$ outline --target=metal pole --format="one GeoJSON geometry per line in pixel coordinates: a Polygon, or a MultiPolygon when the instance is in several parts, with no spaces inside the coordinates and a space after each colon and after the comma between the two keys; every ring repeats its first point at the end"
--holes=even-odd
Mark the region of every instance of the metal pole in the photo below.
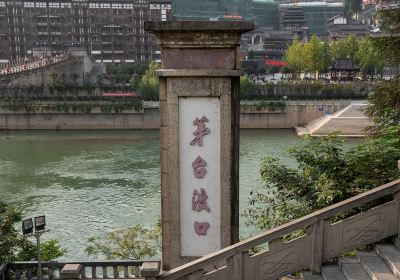
{"type": "Polygon", "coordinates": [[[40,233],[36,233],[35,236],[37,240],[37,251],[38,267],[37,278],[38,280],[42,280],[42,275],[41,264],[41,260],[40,243],[40,235],[41,235],[40,233]]]}

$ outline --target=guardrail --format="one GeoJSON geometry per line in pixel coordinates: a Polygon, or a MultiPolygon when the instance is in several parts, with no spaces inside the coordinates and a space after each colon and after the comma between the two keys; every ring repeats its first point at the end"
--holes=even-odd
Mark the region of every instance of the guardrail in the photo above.
{"type": "MultiPolygon", "coordinates": [[[[90,261],[76,262],[62,261],[42,262],[42,267],[43,271],[42,274],[44,279],[55,279],[53,280],[61,279],[61,272],[65,265],[80,265],[79,273],[80,279],[97,279],[101,278],[106,279],[112,278],[127,279],[131,279],[139,276],[141,268],[146,261],[132,260],[123,260],[121,261],[90,261]]],[[[10,279],[21,280],[29,280],[36,279],[37,271],[37,261],[31,261],[29,262],[12,262],[0,267],[0,278],[2,280],[6,279],[6,274],[11,275],[10,279]]]]}
{"type": "Polygon", "coordinates": [[[331,259],[360,246],[381,240],[399,233],[400,222],[400,179],[392,182],[318,211],[270,230],[179,267],[159,275],[157,279],[169,280],[180,279],[201,280],[222,279],[247,280],[261,279],[266,280],[274,280],[289,274],[308,268],[315,273],[321,273],[322,261],[331,259]],[[333,224],[329,219],[348,210],[358,207],[373,201],[394,194],[394,200],[388,202],[333,224]],[[305,234],[288,242],[283,242],[283,237],[298,230],[305,230],[305,234]],[[253,255],[248,254],[252,248],[268,243],[268,249],[253,255]]]}

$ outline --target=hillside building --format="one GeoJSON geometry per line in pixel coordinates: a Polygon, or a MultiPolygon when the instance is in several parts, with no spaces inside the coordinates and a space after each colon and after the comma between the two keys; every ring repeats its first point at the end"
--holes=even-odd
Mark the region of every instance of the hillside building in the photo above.
{"type": "Polygon", "coordinates": [[[154,37],[144,31],[144,21],[149,20],[167,21],[172,19],[172,5],[171,0],[40,0],[2,0],[0,4],[0,63],[16,63],[26,59],[33,55],[37,49],[46,50],[39,53],[55,55],[77,47],[84,49],[92,58],[94,62],[113,63],[128,63],[143,62],[153,60],[159,54],[157,50],[154,37]]]}

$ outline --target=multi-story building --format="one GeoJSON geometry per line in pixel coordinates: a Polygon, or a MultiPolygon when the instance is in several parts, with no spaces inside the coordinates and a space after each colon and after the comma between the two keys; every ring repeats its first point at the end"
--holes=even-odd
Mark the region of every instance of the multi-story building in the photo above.
{"type": "Polygon", "coordinates": [[[144,31],[144,21],[149,20],[167,21],[172,19],[172,0],[4,0],[0,1],[0,63],[7,61],[13,63],[28,58],[34,54],[36,49],[41,49],[52,55],[78,47],[85,49],[94,61],[108,63],[127,63],[142,62],[152,60],[157,53],[154,37],[144,31]]]}
{"type": "MultiPolygon", "coordinates": [[[[279,5],[281,13],[281,20],[285,19],[283,16],[287,10],[295,7],[300,8],[304,11],[304,16],[308,30],[310,34],[315,34],[322,38],[328,38],[326,22],[333,17],[340,13],[344,13],[344,5],[342,1],[334,2],[330,0],[322,0],[324,1],[300,2],[293,2],[279,5]]],[[[280,24],[284,25],[283,20],[280,24]]]]}

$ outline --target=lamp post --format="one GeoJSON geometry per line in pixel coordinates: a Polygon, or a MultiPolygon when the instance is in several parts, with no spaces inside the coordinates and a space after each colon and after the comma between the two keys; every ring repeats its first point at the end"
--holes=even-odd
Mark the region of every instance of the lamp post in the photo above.
{"type": "Polygon", "coordinates": [[[27,237],[32,237],[32,236],[36,238],[37,248],[37,253],[38,267],[37,278],[38,280],[42,280],[41,260],[40,243],[40,238],[42,234],[49,231],[45,229],[46,223],[45,216],[39,216],[34,218],[34,224],[32,218],[27,219],[22,222],[22,227],[23,235],[27,237]]]}

